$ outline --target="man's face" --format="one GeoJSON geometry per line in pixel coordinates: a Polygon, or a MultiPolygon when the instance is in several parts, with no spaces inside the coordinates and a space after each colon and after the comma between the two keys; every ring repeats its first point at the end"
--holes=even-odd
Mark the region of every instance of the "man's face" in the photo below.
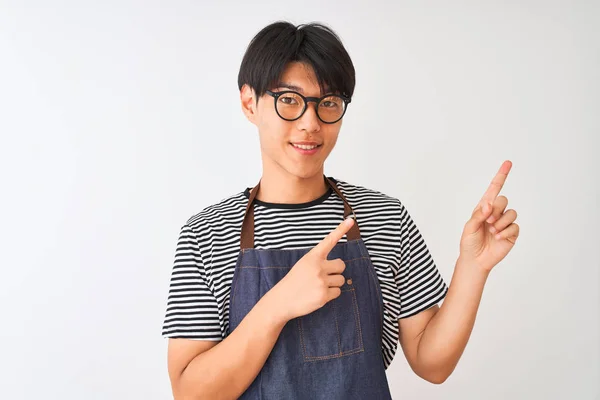
{"type": "MultiPolygon", "coordinates": [[[[287,121],[279,117],[276,111],[273,97],[267,94],[261,96],[257,106],[254,92],[247,85],[242,90],[241,96],[243,109],[249,120],[258,127],[263,163],[263,167],[279,169],[278,173],[288,174],[300,178],[310,178],[318,174],[322,175],[325,161],[336,144],[342,120],[332,124],[323,123],[317,116],[314,102],[309,102],[305,113],[298,119],[294,121],[287,121]],[[298,145],[319,146],[314,150],[298,149],[298,145]]],[[[278,87],[270,88],[273,92],[288,90],[293,90],[307,97],[320,97],[326,94],[321,92],[312,67],[296,62],[288,65],[282,76],[278,87]]]]}

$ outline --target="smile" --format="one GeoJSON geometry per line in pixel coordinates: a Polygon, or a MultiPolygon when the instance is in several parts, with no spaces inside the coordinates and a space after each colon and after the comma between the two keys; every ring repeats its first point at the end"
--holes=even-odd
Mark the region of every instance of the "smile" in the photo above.
{"type": "Polygon", "coordinates": [[[322,145],[305,145],[290,143],[291,146],[297,151],[301,154],[306,155],[311,155],[317,153],[319,149],[322,145]]]}
{"type": "Polygon", "coordinates": [[[320,147],[320,145],[303,145],[291,143],[294,147],[305,150],[310,150],[314,149],[318,147],[320,147]]]}

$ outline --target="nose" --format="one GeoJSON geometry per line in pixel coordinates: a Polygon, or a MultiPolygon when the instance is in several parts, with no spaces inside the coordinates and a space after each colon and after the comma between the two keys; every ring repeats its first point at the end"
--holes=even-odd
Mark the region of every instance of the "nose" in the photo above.
{"type": "Polygon", "coordinates": [[[317,105],[313,102],[308,102],[306,111],[297,121],[297,129],[309,132],[319,132],[321,123],[317,115],[316,109],[317,105]]]}

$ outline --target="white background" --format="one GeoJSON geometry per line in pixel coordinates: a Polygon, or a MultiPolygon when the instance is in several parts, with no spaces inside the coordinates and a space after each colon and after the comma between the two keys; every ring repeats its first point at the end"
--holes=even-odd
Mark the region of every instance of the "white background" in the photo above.
{"type": "Polygon", "coordinates": [[[182,223],[206,206],[256,184],[262,173],[257,134],[241,113],[237,88],[237,71],[248,41],[265,25],[280,18],[296,23],[322,21],[340,34],[355,64],[358,84],[337,145],[326,165],[326,174],[397,197],[405,204],[424,236],[445,279],[450,282],[463,225],[505,158],[515,163],[503,192],[517,211],[522,234],[515,248],[490,276],[470,343],[453,375],[440,387],[423,381],[410,370],[401,351],[387,372],[394,399],[600,399],[599,270],[599,219],[600,51],[600,8],[596,1],[450,2],[326,1],[322,2],[244,1],[124,1],[0,1],[0,228],[0,399],[170,399],[171,395],[166,366],[166,341],[160,334],[177,236],[182,223]]]}

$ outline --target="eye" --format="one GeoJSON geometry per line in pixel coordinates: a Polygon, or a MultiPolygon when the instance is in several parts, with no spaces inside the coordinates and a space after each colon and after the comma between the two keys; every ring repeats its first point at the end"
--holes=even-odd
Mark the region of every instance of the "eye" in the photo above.
{"type": "Polygon", "coordinates": [[[279,97],[279,102],[284,104],[287,105],[292,105],[290,106],[298,105],[300,102],[296,95],[290,94],[285,94],[279,97]]]}
{"type": "Polygon", "coordinates": [[[323,107],[326,108],[333,109],[340,106],[340,101],[336,99],[325,99],[319,104],[323,107]]]}

